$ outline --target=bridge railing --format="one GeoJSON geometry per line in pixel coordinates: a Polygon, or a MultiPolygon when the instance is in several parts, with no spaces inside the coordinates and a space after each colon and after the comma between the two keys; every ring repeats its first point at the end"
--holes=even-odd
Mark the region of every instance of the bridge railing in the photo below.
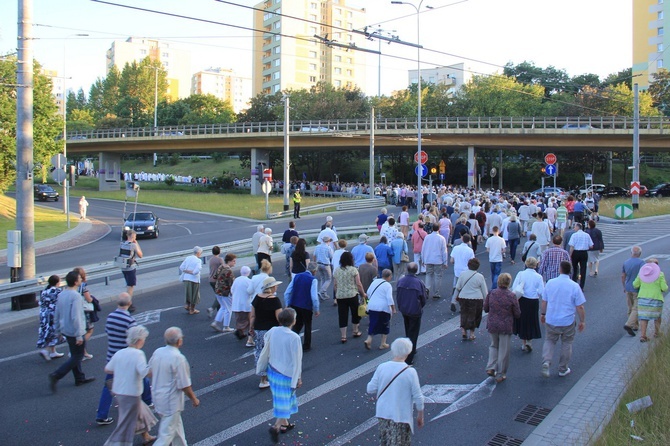
{"type": "MultiPolygon", "coordinates": [[[[593,130],[617,130],[632,131],[634,124],[634,118],[623,116],[604,116],[602,117],[426,117],[421,120],[422,130],[429,132],[433,130],[489,130],[512,129],[544,130],[572,132],[585,132],[593,130]]],[[[106,138],[150,138],[159,139],[205,137],[206,135],[255,136],[262,134],[266,136],[284,134],[284,123],[280,121],[272,122],[250,122],[223,124],[207,124],[184,126],[175,126],[109,129],[71,132],[67,136],[70,141],[106,138]]],[[[293,135],[335,135],[370,131],[370,122],[366,119],[345,119],[341,120],[324,120],[290,121],[289,132],[293,135]]],[[[380,118],[375,121],[375,130],[380,131],[416,131],[418,121],[414,118],[380,118]]],[[[664,129],[670,129],[670,117],[640,117],[639,122],[640,130],[657,130],[662,134],[664,129]]]]}

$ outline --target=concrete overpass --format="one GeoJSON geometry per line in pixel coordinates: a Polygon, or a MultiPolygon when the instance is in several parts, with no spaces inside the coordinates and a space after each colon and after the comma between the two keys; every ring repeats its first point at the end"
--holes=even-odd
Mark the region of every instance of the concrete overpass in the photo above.
{"type": "MultiPolygon", "coordinates": [[[[521,150],[526,149],[557,152],[566,151],[631,151],[633,143],[633,118],[615,116],[611,117],[494,117],[443,117],[422,119],[422,147],[457,150],[468,149],[469,182],[474,180],[475,149],[521,150]]],[[[68,153],[100,153],[100,170],[105,172],[107,186],[115,188],[113,176],[118,175],[121,153],[210,152],[251,151],[252,165],[267,161],[269,150],[284,150],[284,122],[261,122],[148,128],[105,129],[67,134],[68,153]]],[[[361,119],[346,120],[294,121],[289,123],[290,149],[339,150],[370,150],[370,121],[361,119]]],[[[417,148],[417,121],[411,119],[396,118],[375,120],[375,152],[401,148],[411,151],[417,148]]],[[[640,151],[657,152],[670,150],[670,119],[663,117],[640,118],[640,151]]],[[[105,187],[101,178],[101,190],[105,187]]]]}

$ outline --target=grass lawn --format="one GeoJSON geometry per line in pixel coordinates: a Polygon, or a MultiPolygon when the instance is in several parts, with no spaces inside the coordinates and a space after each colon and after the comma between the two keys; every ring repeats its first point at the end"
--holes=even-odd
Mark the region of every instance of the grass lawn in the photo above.
{"type": "MultiPolygon", "coordinates": [[[[639,209],[634,211],[634,218],[638,218],[670,214],[670,198],[654,198],[640,197],[639,209]]],[[[631,204],[631,198],[622,197],[620,198],[613,198],[601,200],[599,207],[599,215],[615,218],[614,212],[616,204],[631,204]]]]}
{"type": "MultiPolygon", "coordinates": [[[[57,236],[67,231],[66,217],[63,211],[47,209],[35,205],[34,217],[35,235],[35,241],[40,241],[57,236]]],[[[12,230],[16,229],[16,203],[15,199],[0,195],[0,232],[5,235],[7,230],[12,230]]],[[[79,219],[70,217],[72,230],[79,224],[79,219]]]]}
{"type": "MultiPolygon", "coordinates": [[[[668,426],[670,422],[670,376],[667,372],[668,364],[670,364],[670,340],[667,336],[653,341],[654,349],[629,386],[611,420],[596,443],[596,446],[615,446],[636,444],[655,445],[670,445],[670,430],[668,426]],[[652,397],[652,406],[634,414],[630,414],[625,404],[648,395],[652,397]],[[644,441],[634,441],[630,435],[635,435],[644,439],[644,441]],[[631,428],[631,420],[635,422],[631,428]]],[[[647,333],[653,333],[652,323],[647,333]]]]}

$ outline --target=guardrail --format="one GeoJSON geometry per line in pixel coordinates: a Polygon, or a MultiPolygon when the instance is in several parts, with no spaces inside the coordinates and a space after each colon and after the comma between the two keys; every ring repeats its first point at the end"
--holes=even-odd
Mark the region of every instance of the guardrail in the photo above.
{"type": "MultiPolygon", "coordinates": [[[[600,117],[422,117],[421,126],[426,132],[442,129],[462,130],[495,129],[536,129],[557,130],[569,132],[597,130],[622,130],[633,131],[634,121],[633,117],[619,116],[604,116],[600,117]]],[[[256,134],[261,133],[278,135],[284,133],[284,121],[266,122],[191,125],[187,126],[176,126],[132,128],[104,129],[70,132],[66,138],[72,141],[103,138],[143,138],[166,139],[196,137],[200,135],[223,135],[256,134]]],[[[289,122],[289,133],[295,135],[335,135],[349,132],[369,132],[371,122],[367,119],[345,119],[335,120],[293,121],[289,122]]],[[[410,118],[379,118],[375,120],[375,129],[381,131],[387,130],[408,131],[417,130],[417,120],[410,118]]],[[[670,117],[640,117],[638,126],[643,130],[658,130],[661,134],[665,128],[670,129],[670,117]]]]}
{"type": "MultiPolygon", "coordinates": [[[[330,209],[334,208],[338,211],[344,211],[368,208],[382,207],[386,205],[386,200],[382,197],[378,197],[371,199],[360,196],[358,200],[350,201],[350,200],[339,202],[310,206],[301,208],[301,214],[307,214],[319,212],[323,213],[326,209],[330,209]]],[[[267,219],[274,219],[293,215],[293,211],[291,208],[290,210],[271,213],[267,215],[267,219]]]]}
{"type": "MultiPolygon", "coordinates": [[[[66,271],[57,271],[45,274],[35,278],[18,282],[0,284],[0,303],[17,296],[41,292],[45,287],[51,274],[56,274],[63,278],[70,269],[66,271]]],[[[190,249],[160,255],[145,257],[137,261],[141,270],[162,267],[177,267],[185,258],[194,252],[190,249]]],[[[121,274],[120,268],[110,261],[108,262],[85,266],[86,273],[88,282],[103,279],[107,285],[112,276],[121,274]]],[[[253,254],[250,239],[241,240],[217,244],[223,253],[234,252],[240,257],[253,254]]],[[[357,236],[363,233],[379,234],[375,224],[337,228],[338,237],[353,235],[357,236]]],[[[321,230],[307,230],[300,233],[301,237],[307,239],[316,238],[321,230]]],[[[215,245],[203,247],[203,253],[210,252],[215,245]]],[[[281,246],[281,240],[276,245],[276,253],[281,246]]],[[[203,263],[207,262],[207,256],[203,254],[203,263]]],[[[66,285],[62,280],[60,286],[66,285]]]]}

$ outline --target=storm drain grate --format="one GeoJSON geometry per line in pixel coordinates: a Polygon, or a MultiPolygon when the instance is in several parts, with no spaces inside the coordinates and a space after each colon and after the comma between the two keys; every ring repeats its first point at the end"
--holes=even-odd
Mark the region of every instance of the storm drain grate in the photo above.
{"type": "Polygon", "coordinates": [[[533,405],[527,405],[518,413],[514,420],[517,421],[534,426],[538,426],[547,416],[551,411],[551,409],[544,408],[533,405]]]}
{"type": "Polygon", "coordinates": [[[487,446],[520,446],[523,442],[523,441],[500,433],[495,435],[492,439],[487,442],[487,446]]]}

